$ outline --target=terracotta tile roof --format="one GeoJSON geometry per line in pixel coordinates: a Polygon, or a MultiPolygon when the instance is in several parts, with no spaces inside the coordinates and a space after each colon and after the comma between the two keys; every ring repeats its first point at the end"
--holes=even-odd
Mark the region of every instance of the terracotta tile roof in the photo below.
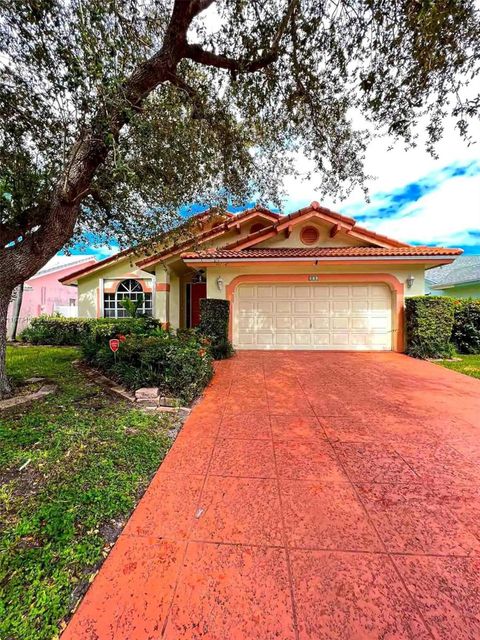
{"type": "Polygon", "coordinates": [[[397,256],[414,257],[456,256],[462,254],[462,249],[418,246],[418,247],[408,246],[410,247],[392,247],[388,248],[374,247],[338,247],[294,248],[285,247],[277,248],[249,248],[237,251],[229,249],[218,248],[194,252],[187,252],[182,254],[182,259],[195,259],[216,260],[220,259],[233,260],[266,259],[293,258],[330,258],[337,257],[341,258],[358,257],[393,257],[397,256]]]}
{"type": "Polygon", "coordinates": [[[202,233],[196,234],[194,238],[190,238],[184,242],[173,245],[154,255],[141,260],[135,264],[139,267],[144,267],[155,263],[173,254],[176,254],[198,242],[202,242],[215,237],[233,228],[250,215],[261,214],[266,215],[274,221],[282,216],[261,206],[257,206],[251,209],[248,209],[238,214],[229,214],[229,219],[222,223],[215,226],[211,229],[202,233]]]}

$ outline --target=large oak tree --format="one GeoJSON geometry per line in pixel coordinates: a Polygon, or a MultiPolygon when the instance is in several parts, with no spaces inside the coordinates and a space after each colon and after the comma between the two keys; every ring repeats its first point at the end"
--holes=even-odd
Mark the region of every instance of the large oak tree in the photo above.
{"type": "Polygon", "coordinates": [[[467,123],[478,112],[479,98],[463,91],[478,73],[479,21],[473,0],[135,0],[0,0],[0,396],[11,392],[5,373],[6,313],[12,290],[42,267],[66,243],[87,232],[133,244],[174,226],[179,205],[195,202],[223,205],[228,201],[278,200],[283,175],[290,170],[290,160],[298,150],[312,159],[321,179],[320,189],[339,197],[349,187],[363,183],[363,155],[370,131],[383,130],[411,144],[417,122],[427,122],[428,144],[433,147],[441,134],[444,116],[454,114],[463,135],[468,135],[467,123]],[[357,112],[368,125],[366,132],[353,129],[350,118],[357,112]]]}

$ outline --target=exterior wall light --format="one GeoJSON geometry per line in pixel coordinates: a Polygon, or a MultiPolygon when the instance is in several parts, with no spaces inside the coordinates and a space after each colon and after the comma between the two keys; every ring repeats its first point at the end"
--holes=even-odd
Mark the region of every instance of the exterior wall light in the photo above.
{"type": "Polygon", "coordinates": [[[410,289],[411,289],[414,283],[415,279],[416,278],[412,275],[409,275],[406,280],[407,288],[410,289]]]}
{"type": "Polygon", "coordinates": [[[219,275],[216,280],[217,289],[220,291],[223,289],[224,283],[224,282],[221,276],[219,275]]]}

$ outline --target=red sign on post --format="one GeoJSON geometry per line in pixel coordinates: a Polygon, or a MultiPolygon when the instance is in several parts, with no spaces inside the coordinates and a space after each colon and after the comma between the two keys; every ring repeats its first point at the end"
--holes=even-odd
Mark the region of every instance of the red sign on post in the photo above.
{"type": "Polygon", "coordinates": [[[112,352],[114,352],[114,353],[118,351],[120,343],[119,339],[114,338],[109,340],[109,346],[112,352]]]}

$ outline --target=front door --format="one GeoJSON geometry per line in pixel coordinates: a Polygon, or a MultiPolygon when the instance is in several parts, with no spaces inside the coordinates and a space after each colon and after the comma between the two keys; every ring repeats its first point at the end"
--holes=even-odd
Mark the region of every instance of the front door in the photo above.
{"type": "Polygon", "coordinates": [[[192,328],[198,326],[200,319],[200,301],[202,298],[206,298],[206,282],[200,282],[198,283],[189,283],[187,286],[187,324],[188,328],[192,328]]]}

